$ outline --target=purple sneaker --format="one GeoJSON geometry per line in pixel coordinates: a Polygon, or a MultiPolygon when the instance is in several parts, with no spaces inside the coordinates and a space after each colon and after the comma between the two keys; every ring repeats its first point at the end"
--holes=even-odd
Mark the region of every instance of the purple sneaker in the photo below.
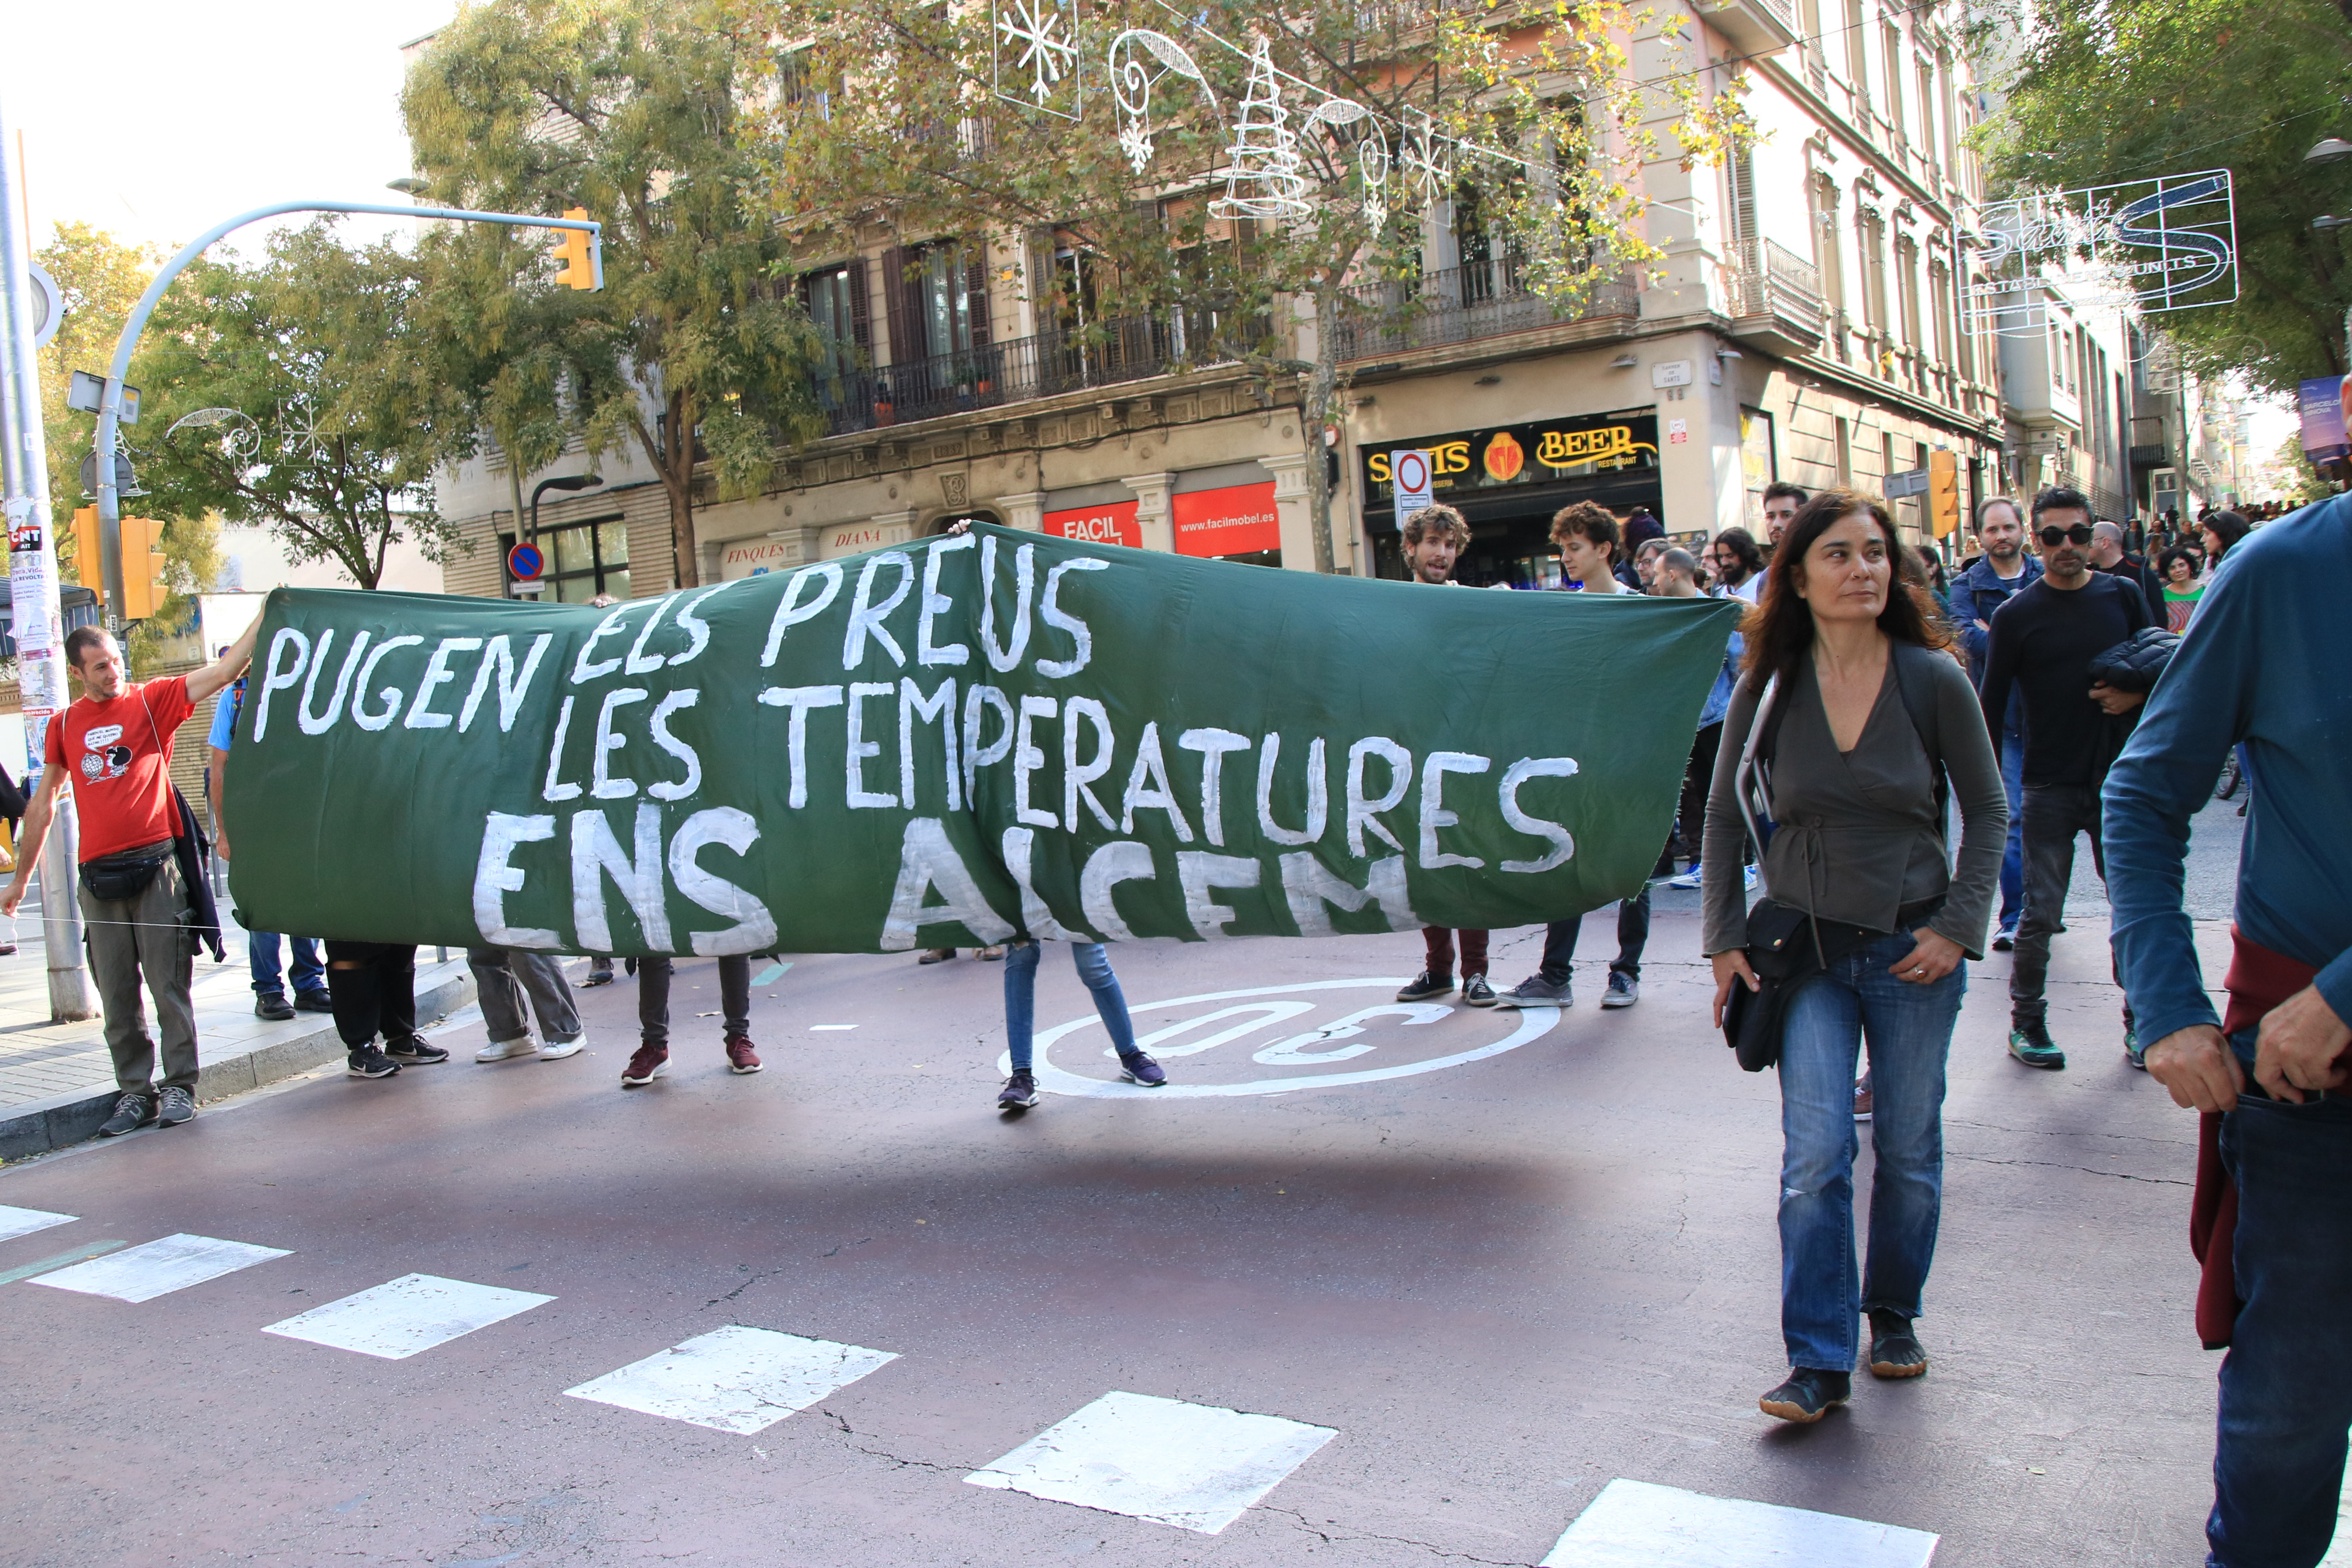
{"type": "Polygon", "coordinates": [[[1139,1051],[1120,1056],[1121,1074],[1126,1080],[1146,1088],[1163,1087],[1168,1081],[1164,1069],[1148,1054],[1139,1051]]]}

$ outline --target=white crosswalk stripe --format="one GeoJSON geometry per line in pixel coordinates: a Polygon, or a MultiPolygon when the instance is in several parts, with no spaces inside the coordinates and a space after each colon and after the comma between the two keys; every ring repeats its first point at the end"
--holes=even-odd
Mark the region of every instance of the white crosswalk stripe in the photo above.
{"type": "Polygon", "coordinates": [[[0,1241],[8,1240],[58,1226],[73,1222],[78,1216],[9,1205],[0,1205],[0,1241]]]}
{"type": "Polygon", "coordinates": [[[33,1278],[28,1283],[139,1303],[289,1254],[288,1250],[181,1233],[33,1278]]]}
{"type": "Polygon", "coordinates": [[[404,1359],[553,1300],[552,1296],[413,1273],[263,1328],[263,1332],[386,1359],[404,1359]]]}
{"type": "Polygon", "coordinates": [[[730,1324],[563,1392],[571,1396],[742,1435],[756,1434],[898,1358],[897,1353],[730,1324]]]}
{"type": "Polygon", "coordinates": [[[1540,1568],[1927,1568],[1939,1538],[1927,1532],[1815,1511],[1745,1500],[1717,1498],[1677,1489],[1621,1479],[1611,1481],[1542,1560],[1540,1568]]]}
{"type": "Polygon", "coordinates": [[[965,1479],[970,1484],[1025,1493],[1211,1534],[1219,1533],[1335,1436],[1335,1428],[1115,1390],[965,1479]]]}

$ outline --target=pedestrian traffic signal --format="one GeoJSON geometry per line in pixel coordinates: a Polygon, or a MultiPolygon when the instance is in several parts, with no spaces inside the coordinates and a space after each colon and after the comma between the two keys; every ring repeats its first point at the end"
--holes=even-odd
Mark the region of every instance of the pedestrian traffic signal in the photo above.
{"type": "MultiPolygon", "coordinates": [[[[587,232],[576,229],[558,230],[559,238],[549,254],[563,265],[557,276],[557,281],[578,290],[593,290],[598,287],[590,250],[590,237],[587,232]]],[[[586,220],[589,215],[583,207],[574,207],[565,211],[562,216],[570,220],[586,220]]]]}
{"type": "Polygon", "coordinates": [[[1928,455],[1928,511],[1933,536],[1940,540],[1953,535],[1960,526],[1960,509],[1957,454],[1948,449],[1937,449],[1928,455]]]}
{"type": "Polygon", "coordinates": [[[99,510],[94,505],[78,509],[74,514],[74,529],[76,535],[76,556],[80,584],[94,591],[101,605],[105,601],[100,548],[100,530],[99,510]]]}
{"type": "Polygon", "coordinates": [[[160,550],[163,524],[152,519],[125,517],[121,520],[121,542],[123,582],[122,618],[128,621],[150,618],[157,614],[171,591],[165,582],[165,559],[160,550]]]}

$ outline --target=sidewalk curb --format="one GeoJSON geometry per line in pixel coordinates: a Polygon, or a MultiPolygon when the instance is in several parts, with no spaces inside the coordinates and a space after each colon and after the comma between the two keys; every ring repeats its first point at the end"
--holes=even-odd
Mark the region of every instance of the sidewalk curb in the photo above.
{"type": "MultiPolygon", "coordinates": [[[[331,1022],[325,1022],[310,1031],[203,1062],[195,1098],[201,1105],[299,1075],[345,1055],[344,1047],[331,1022]]],[[[119,1093],[111,1085],[67,1092],[19,1107],[0,1118],[0,1161],[13,1161],[66,1147],[90,1137],[111,1111],[119,1093]]],[[[425,1026],[470,1002],[475,994],[471,976],[461,973],[417,993],[419,1026],[425,1026]]]]}

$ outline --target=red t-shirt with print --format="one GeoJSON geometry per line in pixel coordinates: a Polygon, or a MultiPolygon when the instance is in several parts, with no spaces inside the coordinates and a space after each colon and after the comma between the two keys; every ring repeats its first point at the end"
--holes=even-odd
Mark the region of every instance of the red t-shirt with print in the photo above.
{"type": "Polygon", "coordinates": [[[46,764],[62,769],[75,794],[79,823],[79,858],[84,861],[175,837],[179,826],[168,775],[174,731],[194,711],[184,676],[129,686],[111,701],[78,699],[47,729],[46,764]]]}

